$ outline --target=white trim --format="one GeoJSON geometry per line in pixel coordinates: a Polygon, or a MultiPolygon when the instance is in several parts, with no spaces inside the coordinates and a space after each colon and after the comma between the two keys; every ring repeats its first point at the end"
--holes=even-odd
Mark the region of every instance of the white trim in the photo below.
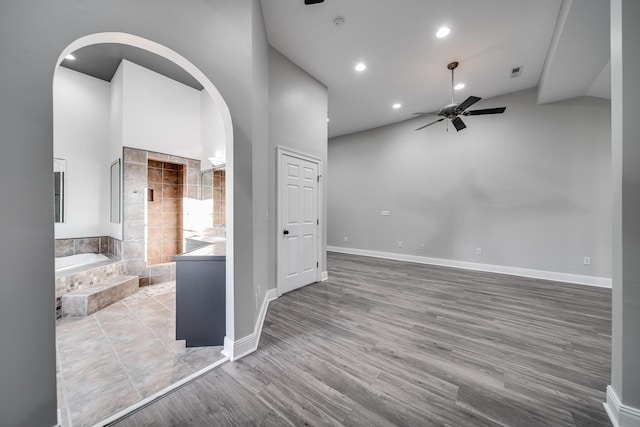
{"type": "Polygon", "coordinates": [[[93,427],[103,427],[118,421],[130,414],[148,405],[170,393],[216,368],[230,360],[226,357],[218,361],[171,385],[158,392],[151,395],[107,418],[93,425],[93,427]]]}
{"type": "Polygon", "coordinates": [[[277,226],[276,239],[277,246],[276,259],[276,284],[277,296],[281,296],[283,292],[281,280],[281,263],[282,239],[280,235],[282,213],[281,212],[281,160],[283,155],[287,155],[317,164],[318,170],[317,203],[317,211],[319,223],[317,231],[317,259],[318,265],[316,278],[316,282],[322,281],[322,273],[319,266],[324,264],[322,245],[322,240],[324,224],[323,210],[323,181],[322,177],[323,167],[323,162],[321,158],[292,149],[278,145],[276,148],[276,219],[277,226]]]}
{"type": "Polygon", "coordinates": [[[57,424],[53,427],[62,427],[61,415],[61,411],[59,407],[57,410],[57,424]]]}
{"type": "Polygon", "coordinates": [[[320,281],[325,281],[329,279],[328,272],[329,271],[323,271],[321,275],[321,277],[320,281]]]}
{"type": "Polygon", "coordinates": [[[603,404],[604,407],[614,427],[636,427],[640,426],[640,409],[625,405],[621,402],[613,388],[608,384],[606,391],[607,400],[603,404]]]}
{"type": "Polygon", "coordinates": [[[372,257],[404,261],[409,262],[441,266],[511,275],[539,279],[586,285],[604,288],[612,288],[612,279],[603,277],[588,276],[566,273],[548,271],[496,265],[475,263],[463,261],[417,256],[412,255],[383,252],[360,249],[331,246],[327,246],[327,251],[372,257]]]}
{"type": "Polygon", "coordinates": [[[265,294],[261,308],[256,321],[253,333],[236,341],[233,341],[225,337],[224,348],[223,353],[233,362],[256,351],[258,347],[264,321],[268,308],[269,302],[278,298],[277,289],[269,289],[265,294]]]}

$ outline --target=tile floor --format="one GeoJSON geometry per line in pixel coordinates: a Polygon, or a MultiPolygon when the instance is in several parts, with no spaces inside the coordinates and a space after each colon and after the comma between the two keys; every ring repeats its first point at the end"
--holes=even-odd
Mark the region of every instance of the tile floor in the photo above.
{"type": "Polygon", "coordinates": [[[213,363],[225,357],[220,353],[222,347],[186,348],[184,342],[175,340],[175,281],[143,287],[135,294],[85,318],[65,318],[56,320],[58,403],[61,413],[63,427],[77,427],[90,426],[151,395],[213,363]]]}

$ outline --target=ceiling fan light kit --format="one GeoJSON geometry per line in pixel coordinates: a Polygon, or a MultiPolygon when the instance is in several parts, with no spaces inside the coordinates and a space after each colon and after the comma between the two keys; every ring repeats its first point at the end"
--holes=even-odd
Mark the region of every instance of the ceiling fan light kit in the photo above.
{"type": "Polygon", "coordinates": [[[470,95],[467,99],[460,103],[455,102],[454,97],[454,71],[460,64],[456,61],[447,64],[447,69],[451,70],[451,103],[446,105],[437,112],[429,113],[413,113],[417,115],[425,115],[436,114],[443,117],[418,128],[416,130],[420,130],[447,119],[449,119],[458,132],[467,127],[460,116],[467,116],[495,114],[503,114],[507,107],[503,107],[473,110],[467,110],[474,104],[483,98],[470,95]]]}

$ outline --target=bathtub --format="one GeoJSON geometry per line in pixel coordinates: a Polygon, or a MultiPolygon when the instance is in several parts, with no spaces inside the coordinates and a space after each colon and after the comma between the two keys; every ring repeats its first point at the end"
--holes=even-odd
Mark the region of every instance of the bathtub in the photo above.
{"type": "Polygon", "coordinates": [[[102,254],[90,253],[86,253],[82,254],[78,254],[64,257],[59,257],[55,258],[55,274],[69,272],[67,271],[80,267],[84,267],[109,261],[110,262],[110,258],[102,254]]]}
{"type": "Polygon", "coordinates": [[[110,278],[117,277],[125,275],[125,262],[119,259],[111,258],[102,254],[88,253],[61,257],[56,257],[55,262],[56,267],[55,274],[55,296],[56,318],[62,317],[61,302],[62,296],[67,293],[99,283],[110,278]]]}

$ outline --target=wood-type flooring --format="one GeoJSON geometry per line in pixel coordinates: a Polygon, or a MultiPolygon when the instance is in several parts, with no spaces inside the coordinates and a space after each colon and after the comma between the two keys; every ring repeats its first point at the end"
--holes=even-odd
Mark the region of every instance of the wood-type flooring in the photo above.
{"type": "Polygon", "coordinates": [[[611,426],[602,406],[610,376],[611,293],[608,289],[333,253],[328,253],[329,280],[288,293],[269,305],[258,351],[238,361],[224,365],[118,422],[117,426],[438,426],[611,426]]]}

